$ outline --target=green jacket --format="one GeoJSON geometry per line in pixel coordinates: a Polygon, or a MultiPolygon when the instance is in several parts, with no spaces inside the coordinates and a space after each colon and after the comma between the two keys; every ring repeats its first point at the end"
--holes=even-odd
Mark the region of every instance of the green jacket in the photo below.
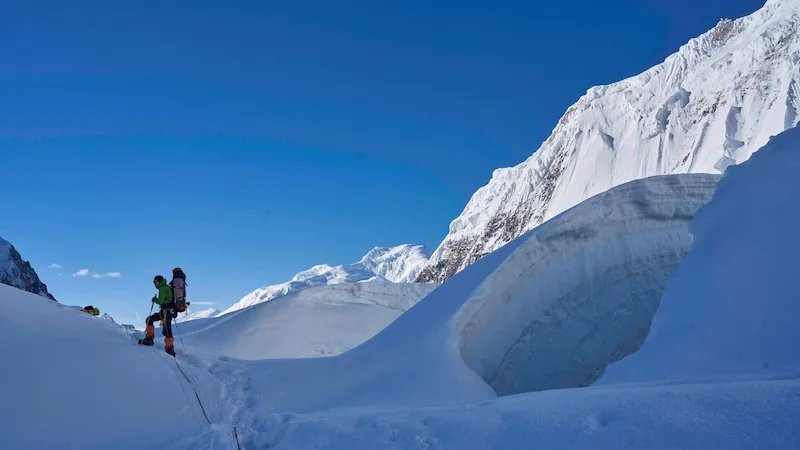
{"type": "Polygon", "coordinates": [[[158,288],[159,292],[157,297],[153,297],[153,302],[158,304],[162,306],[173,302],[173,293],[171,287],[167,285],[166,279],[160,281],[158,288]]]}

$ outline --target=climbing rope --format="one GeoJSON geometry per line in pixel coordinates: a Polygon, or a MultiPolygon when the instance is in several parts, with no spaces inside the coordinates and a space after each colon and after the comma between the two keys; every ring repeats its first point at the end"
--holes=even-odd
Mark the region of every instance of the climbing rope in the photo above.
{"type": "MultiPolygon", "coordinates": [[[[177,362],[177,359],[172,358],[175,360],[175,363],[181,373],[190,385],[194,391],[198,404],[199,404],[205,418],[209,425],[212,423],[207,415],[204,407],[201,400],[198,392],[194,384],[185,373],[177,362]]],[[[183,348],[187,352],[186,347],[176,321],[174,324],[183,348]]],[[[237,450],[241,450],[238,436],[238,432],[236,426],[233,426],[233,430],[236,443],[237,447],[237,450]]]]}
{"type": "Polygon", "coordinates": [[[183,376],[190,385],[195,394],[198,403],[204,416],[209,425],[212,424],[206,412],[199,395],[197,390],[194,385],[185,373],[175,359],[175,364],[178,369],[183,376]]]}

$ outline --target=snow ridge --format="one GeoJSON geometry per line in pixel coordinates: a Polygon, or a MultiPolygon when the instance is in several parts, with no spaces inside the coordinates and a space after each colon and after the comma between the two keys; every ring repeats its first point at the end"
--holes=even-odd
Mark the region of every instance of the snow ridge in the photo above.
{"type": "Polygon", "coordinates": [[[56,299],[48,292],[47,287],[39,278],[37,274],[28,261],[23,260],[18,252],[11,243],[5,240],[0,237],[0,284],[5,284],[26,291],[30,292],[55,301],[56,299]]]}
{"type": "Polygon", "coordinates": [[[663,62],[639,75],[610,85],[593,87],[565,112],[549,137],[533,155],[518,166],[495,170],[490,182],[475,193],[459,217],[451,222],[449,232],[417,279],[421,282],[444,281],[478,259],[556,215],[592,196],[626,182],[657,175],[681,173],[722,173],[728,166],[745,161],[771,137],[793,126],[798,122],[798,86],[800,76],[800,0],[770,0],[757,12],[738,20],[721,20],[711,31],[691,40],[663,62]]]}
{"type": "Polygon", "coordinates": [[[377,247],[368,252],[360,261],[349,265],[332,266],[325,264],[315,266],[294,276],[290,281],[258,289],[247,295],[219,315],[223,315],[280,297],[290,293],[316,286],[346,283],[379,282],[405,283],[414,281],[422,268],[428,261],[431,254],[428,248],[423,245],[415,244],[407,244],[391,248],[377,247]]]}

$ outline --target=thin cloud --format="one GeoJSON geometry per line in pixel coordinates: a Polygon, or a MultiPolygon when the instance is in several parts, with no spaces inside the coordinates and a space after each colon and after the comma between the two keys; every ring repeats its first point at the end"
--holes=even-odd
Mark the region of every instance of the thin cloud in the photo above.
{"type": "Polygon", "coordinates": [[[118,272],[110,272],[105,274],[93,273],[91,276],[96,279],[107,277],[117,278],[121,278],[122,274],[118,272]]]}
{"type": "Polygon", "coordinates": [[[190,303],[193,305],[213,305],[216,303],[214,302],[205,301],[197,302],[194,301],[190,303]]]}
{"type": "Polygon", "coordinates": [[[95,279],[105,278],[106,277],[117,278],[121,278],[122,274],[119,272],[110,272],[103,274],[95,272],[91,272],[87,269],[82,269],[73,275],[73,277],[77,277],[90,276],[95,279]]]}
{"type": "Polygon", "coordinates": [[[62,269],[62,266],[58,264],[54,263],[50,265],[49,264],[48,268],[55,269],[62,269]]]}

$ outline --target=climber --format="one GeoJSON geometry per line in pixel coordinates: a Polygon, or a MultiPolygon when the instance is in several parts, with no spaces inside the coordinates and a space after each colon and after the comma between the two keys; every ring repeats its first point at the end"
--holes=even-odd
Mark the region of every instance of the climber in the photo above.
{"type": "Polygon", "coordinates": [[[158,289],[158,295],[153,297],[152,302],[160,305],[160,311],[150,316],[146,320],[145,338],[139,341],[140,344],[150,346],[154,345],[154,341],[155,329],[153,323],[156,321],[161,321],[162,333],[165,337],[165,351],[170,355],[175,356],[174,345],[174,340],[171,326],[175,307],[173,301],[173,292],[163,276],[157,275],[153,281],[155,288],[158,289]]]}
{"type": "Polygon", "coordinates": [[[88,313],[95,316],[99,315],[99,309],[94,307],[90,305],[86,306],[82,309],[82,312],[88,313]]]}

